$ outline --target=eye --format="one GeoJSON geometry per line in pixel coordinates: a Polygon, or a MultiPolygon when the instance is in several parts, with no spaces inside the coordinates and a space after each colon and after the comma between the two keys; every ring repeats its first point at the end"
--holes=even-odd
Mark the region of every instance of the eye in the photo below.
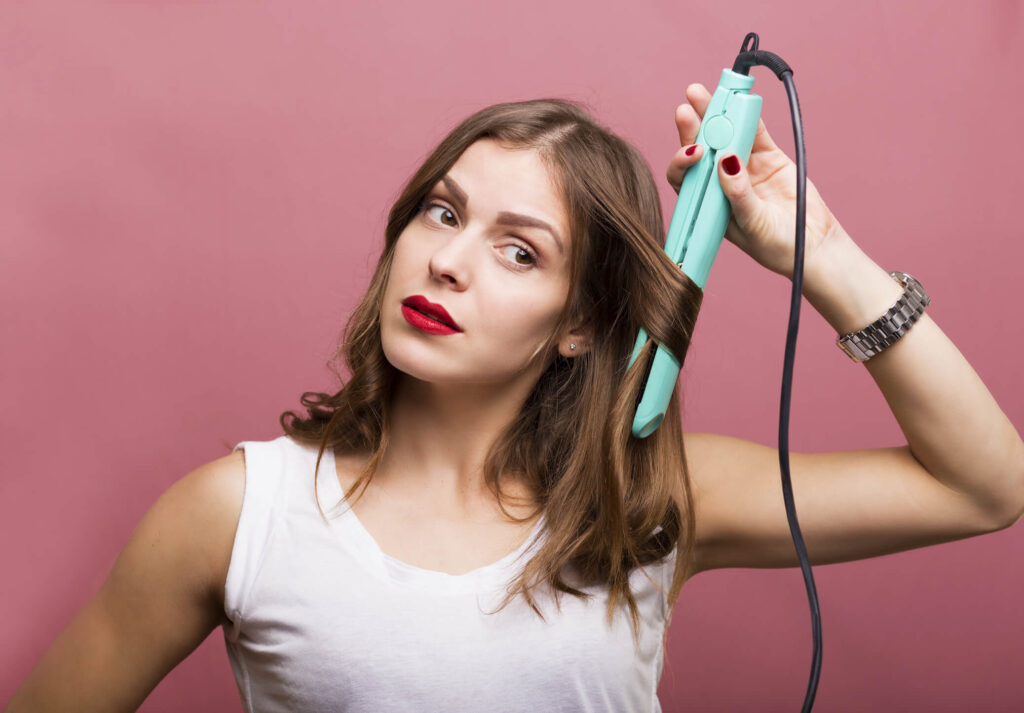
{"type": "MultiPolygon", "coordinates": [[[[452,216],[454,219],[454,213],[447,207],[439,203],[425,203],[425,211],[428,215],[432,209],[441,209],[441,215],[447,214],[452,216]]],[[[443,225],[447,225],[452,228],[450,224],[439,221],[434,222],[439,222],[443,225]]]]}
{"type": "Polygon", "coordinates": [[[537,260],[535,253],[525,246],[517,244],[510,244],[502,248],[503,251],[513,247],[517,252],[513,259],[517,267],[522,268],[528,268],[533,266],[536,264],[537,260]],[[531,262],[525,263],[518,262],[519,258],[527,258],[531,262]]]}
{"type": "MultiPolygon", "coordinates": [[[[502,252],[513,247],[517,252],[511,260],[515,269],[524,271],[536,266],[538,259],[537,253],[525,243],[512,243],[501,248],[502,252]],[[529,262],[523,263],[518,260],[527,258],[529,262]]],[[[450,215],[453,221],[457,226],[457,219],[454,212],[445,204],[423,200],[422,209],[425,214],[429,215],[431,210],[439,209],[439,215],[442,220],[430,219],[433,222],[450,227],[455,227],[443,221],[444,214],[450,215]]]]}

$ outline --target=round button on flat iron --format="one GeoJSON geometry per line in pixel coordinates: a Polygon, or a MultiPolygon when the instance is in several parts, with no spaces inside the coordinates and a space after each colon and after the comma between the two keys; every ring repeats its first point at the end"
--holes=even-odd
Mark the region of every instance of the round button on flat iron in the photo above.
{"type": "Polygon", "coordinates": [[[707,143],[709,148],[713,150],[720,150],[729,145],[733,138],[734,134],[734,128],[733,124],[729,119],[722,115],[716,115],[708,120],[703,127],[704,135],[704,139],[707,143]]]}

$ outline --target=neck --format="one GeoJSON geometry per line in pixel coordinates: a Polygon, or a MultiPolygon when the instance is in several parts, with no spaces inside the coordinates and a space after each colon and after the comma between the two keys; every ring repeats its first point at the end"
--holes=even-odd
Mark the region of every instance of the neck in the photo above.
{"type": "MultiPolygon", "coordinates": [[[[488,450],[502,432],[515,418],[536,380],[527,378],[506,384],[438,384],[421,381],[400,373],[391,406],[391,436],[378,473],[374,476],[388,492],[433,511],[455,517],[478,517],[483,506],[489,515],[497,505],[496,496],[484,485],[483,464],[488,450]]],[[[528,496],[526,489],[503,473],[502,494],[528,496]]],[[[512,500],[506,507],[515,514],[512,500]]]]}

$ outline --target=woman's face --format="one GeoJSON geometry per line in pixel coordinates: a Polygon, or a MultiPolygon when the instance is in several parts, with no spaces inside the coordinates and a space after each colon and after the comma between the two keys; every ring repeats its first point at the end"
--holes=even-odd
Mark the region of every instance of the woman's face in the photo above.
{"type": "Polygon", "coordinates": [[[472,144],[427,195],[423,207],[400,235],[395,250],[381,315],[382,346],[388,361],[398,369],[418,379],[431,382],[503,383],[517,377],[553,328],[568,296],[568,218],[551,178],[534,149],[509,150],[488,138],[472,144]],[[419,318],[402,303],[416,294],[444,308],[460,330],[451,334],[430,333],[411,324],[419,318]]]}

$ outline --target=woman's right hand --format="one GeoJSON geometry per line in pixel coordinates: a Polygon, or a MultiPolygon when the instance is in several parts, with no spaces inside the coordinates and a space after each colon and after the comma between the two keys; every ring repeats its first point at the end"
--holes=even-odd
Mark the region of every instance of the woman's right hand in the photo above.
{"type": "MultiPolygon", "coordinates": [[[[717,178],[731,207],[731,213],[724,237],[769,270],[792,279],[795,261],[796,189],[797,167],[775,143],[760,118],[750,154],[744,169],[735,155],[720,158],[716,167],[717,178]],[[731,176],[725,169],[733,158],[738,172],[731,176]]],[[[697,83],[687,86],[686,95],[689,102],[676,109],[676,124],[682,146],[670,161],[666,176],[677,194],[680,190],[686,170],[704,157],[704,146],[695,143],[712,95],[703,85],[697,83]],[[685,154],[688,147],[694,147],[692,155],[685,154]]],[[[845,247],[849,238],[808,177],[806,184],[804,256],[805,273],[813,272],[817,263],[824,264],[826,250],[845,247]]]]}

